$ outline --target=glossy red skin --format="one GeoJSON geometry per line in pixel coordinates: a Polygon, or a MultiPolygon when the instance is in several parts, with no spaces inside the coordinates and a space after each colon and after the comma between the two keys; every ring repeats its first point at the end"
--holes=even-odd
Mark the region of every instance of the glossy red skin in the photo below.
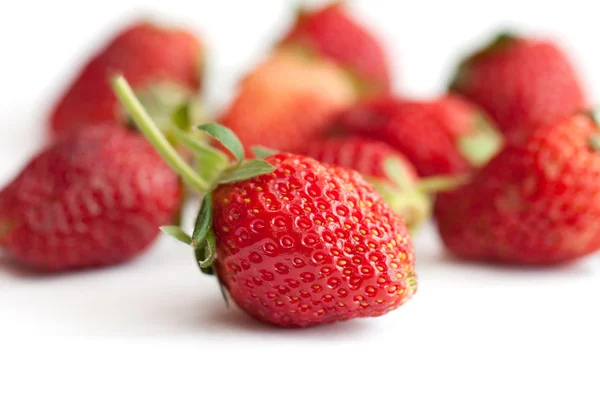
{"type": "Polygon", "coordinates": [[[524,265],[552,265],[570,261],[600,249],[600,153],[589,148],[589,137],[598,134],[598,129],[591,119],[583,114],[564,118],[555,123],[539,126],[519,143],[512,143],[476,175],[472,183],[453,192],[438,195],[435,211],[440,234],[447,248],[460,258],[524,265]]]}
{"type": "Polygon", "coordinates": [[[214,194],[214,227],[217,239],[218,259],[218,273],[235,302],[250,315],[263,321],[282,326],[304,327],[360,317],[378,316],[396,308],[408,300],[416,290],[416,279],[414,271],[414,251],[404,223],[395,215],[370,186],[356,172],[336,167],[325,166],[308,157],[283,153],[266,159],[276,167],[275,172],[242,182],[219,187],[214,194]]]}
{"type": "Polygon", "coordinates": [[[341,4],[333,4],[311,12],[301,12],[296,24],[283,40],[283,44],[300,46],[304,46],[311,50],[340,64],[360,80],[370,94],[381,94],[388,93],[391,87],[390,70],[388,59],[379,41],[365,28],[352,19],[341,4]]]}
{"type": "Polygon", "coordinates": [[[467,61],[462,77],[455,90],[483,108],[497,124],[504,133],[509,136],[513,135],[520,126],[549,122],[573,112],[585,109],[587,104],[584,91],[575,70],[566,54],[552,42],[529,39],[516,39],[512,44],[485,53],[467,61]]]}
{"type": "Polygon", "coordinates": [[[136,256],[150,245],[159,233],[159,226],[171,223],[179,207],[182,195],[179,180],[145,139],[117,125],[107,124],[83,128],[78,134],[58,142],[35,157],[13,181],[0,192],[0,225],[9,225],[9,234],[0,238],[0,244],[19,262],[39,271],[62,271],[115,264],[136,256]]]}
{"type": "Polygon", "coordinates": [[[142,90],[155,83],[174,83],[194,93],[200,89],[200,75],[203,51],[202,46],[196,37],[190,33],[182,30],[168,30],[146,22],[140,22],[121,32],[86,64],[69,86],[53,109],[50,122],[51,133],[56,138],[65,136],[85,125],[108,122],[124,123],[125,119],[123,112],[110,86],[111,74],[122,73],[134,90],[142,90]]]}
{"type": "Polygon", "coordinates": [[[402,173],[409,183],[416,183],[418,179],[417,171],[414,167],[406,158],[403,154],[397,151],[392,147],[383,142],[357,137],[352,137],[348,138],[334,138],[312,142],[306,152],[307,155],[322,163],[338,166],[355,170],[365,177],[375,178],[384,182],[392,183],[385,172],[384,164],[387,159],[393,158],[402,165],[402,173]]]}
{"type": "Polygon", "coordinates": [[[456,144],[457,137],[468,134],[474,129],[474,122],[479,113],[478,109],[458,97],[448,96],[429,102],[403,100],[395,97],[383,97],[367,101],[349,108],[331,125],[332,134],[353,135],[385,142],[406,156],[416,168],[420,176],[463,173],[471,171],[473,166],[459,153],[456,144]]]}

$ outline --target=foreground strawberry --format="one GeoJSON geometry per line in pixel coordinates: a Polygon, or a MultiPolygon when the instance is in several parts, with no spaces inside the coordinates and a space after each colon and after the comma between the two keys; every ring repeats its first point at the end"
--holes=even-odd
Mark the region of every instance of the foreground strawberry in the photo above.
{"type": "Polygon", "coordinates": [[[119,263],[137,255],[151,244],[157,236],[157,228],[173,220],[180,204],[181,192],[179,180],[145,139],[117,125],[108,124],[82,128],[78,134],[57,143],[34,158],[13,182],[0,192],[0,245],[11,253],[16,260],[40,271],[62,271],[119,263]]]}
{"type": "MultiPolygon", "coordinates": [[[[303,327],[359,317],[378,316],[396,308],[408,300],[416,290],[416,279],[414,271],[414,251],[404,223],[386,204],[370,185],[356,172],[337,167],[326,166],[308,157],[284,153],[244,162],[242,145],[228,129],[216,124],[209,124],[199,127],[223,143],[238,161],[229,165],[204,163],[203,167],[223,171],[210,183],[188,169],[140,106],[124,80],[118,77],[114,82],[115,90],[147,137],[188,183],[204,195],[192,237],[175,227],[164,227],[165,231],[194,248],[199,266],[204,272],[214,273],[236,303],[248,314],[263,321],[282,326],[303,327]]],[[[183,136],[183,141],[193,149],[198,144],[183,136]]]]}
{"type": "Polygon", "coordinates": [[[108,122],[126,123],[126,117],[111,89],[109,81],[112,74],[119,72],[125,75],[145,104],[156,118],[170,117],[170,112],[180,104],[196,96],[201,86],[201,68],[203,64],[203,49],[197,38],[187,31],[163,28],[146,22],[140,22],[129,27],[120,33],[86,64],[55,106],[51,115],[50,128],[54,137],[63,137],[89,124],[108,122]]]}
{"type": "Polygon", "coordinates": [[[336,115],[355,101],[356,93],[351,83],[343,72],[333,64],[323,61],[298,58],[293,53],[281,51],[275,54],[241,82],[238,96],[221,118],[221,123],[236,132],[242,142],[247,149],[253,146],[262,145],[282,151],[299,152],[312,140],[321,134],[321,129],[336,115]]]}
{"type": "Polygon", "coordinates": [[[529,125],[541,122],[550,122],[555,119],[586,107],[586,99],[578,77],[566,54],[554,42],[502,34],[485,48],[476,52],[461,63],[451,85],[451,90],[466,96],[487,111],[506,135],[513,136],[514,130],[523,125],[529,125]]]}
{"type": "Polygon", "coordinates": [[[502,138],[479,110],[469,102],[457,96],[446,96],[429,102],[404,100],[392,97],[384,97],[367,101],[349,108],[337,120],[332,123],[329,129],[331,135],[358,136],[386,142],[403,154],[412,162],[421,176],[426,176],[465,173],[486,163],[502,146],[502,138]]]}
{"type": "Polygon", "coordinates": [[[374,95],[388,93],[391,87],[389,65],[387,57],[381,44],[368,30],[353,19],[347,12],[343,4],[335,3],[314,11],[301,10],[299,14],[295,25],[285,37],[280,45],[282,47],[293,48],[302,54],[315,55],[333,60],[351,74],[363,95],[374,95]]]}
{"type": "Polygon", "coordinates": [[[560,119],[554,123],[540,126],[526,135],[527,139],[510,145],[475,176],[473,182],[451,193],[439,195],[436,204],[436,215],[441,236],[447,248],[456,255],[462,258],[519,264],[554,264],[569,261],[596,251],[600,248],[600,140],[598,123],[588,115],[580,114],[560,119]]]}

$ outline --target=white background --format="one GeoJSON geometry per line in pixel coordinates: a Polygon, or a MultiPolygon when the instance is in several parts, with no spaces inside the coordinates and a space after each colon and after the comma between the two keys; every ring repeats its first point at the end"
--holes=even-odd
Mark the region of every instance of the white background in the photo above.
{"type": "MultiPolygon", "coordinates": [[[[307,330],[279,330],[254,322],[235,309],[225,310],[216,284],[196,271],[189,250],[164,237],[154,249],[128,265],[111,269],[42,278],[20,272],[0,257],[0,399],[42,398],[113,399],[130,398],[193,399],[244,398],[299,398],[476,399],[600,399],[600,329],[597,322],[600,297],[600,257],[592,257],[559,270],[529,271],[460,264],[445,257],[432,226],[415,237],[420,285],[417,296],[399,310],[377,319],[360,320],[307,330]]],[[[102,40],[140,12],[189,25],[202,34],[211,52],[208,98],[214,110],[226,104],[241,73],[260,60],[291,19],[294,1],[140,1],[54,1],[5,1],[0,8],[0,181],[3,185],[43,143],[47,111],[75,66],[80,64],[102,40]]],[[[591,2],[510,1],[492,2],[470,0],[402,2],[392,1],[349,1],[353,10],[384,39],[394,65],[396,91],[408,96],[427,97],[441,92],[459,56],[501,27],[517,27],[522,31],[558,37],[578,64],[592,96],[600,91],[600,58],[598,44],[598,15],[591,2]]]]}

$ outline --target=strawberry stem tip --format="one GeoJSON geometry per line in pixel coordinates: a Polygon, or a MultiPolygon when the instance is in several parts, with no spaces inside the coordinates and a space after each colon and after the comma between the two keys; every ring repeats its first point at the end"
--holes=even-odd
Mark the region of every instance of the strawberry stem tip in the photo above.
{"type": "Polygon", "coordinates": [[[200,193],[204,193],[210,189],[210,185],[195,172],[185,161],[173,147],[165,136],[151,118],[135,95],[132,89],[123,76],[118,76],[112,79],[112,86],[117,96],[124,107],[131,116],[136,124],[144,135],[153,145],[167,163],[183,178],[185,182],[200,193]]]}
{"type": "MultiPolygon", "coordinates": [[[[113,89],[122,104],[143,134],[175,172],[179,174],[185,182],[203,197],[192,235],[187,234],[178,226],[167,226],[160,229],[165,233],[193,248],[198,266],[204,274],[215,275],[214,263],[216,258],[216,240],[213,228],[213,213],[212,192],[218,185],[243,181],[261,175],[273,172],[275,168],[262,158],[268,156],[269,151],[262,149],[257,152],[262,156],[252,160],[245,160],[244,147],[235,134],[226,127],[215,123],[204,124],[197,127],[199,131],[210,136],[217,141],[235,157],[235,162],[230,162],[227,155],[194,136],[197,132],[188,132],[181,129],[185,125],[185,114],[178,110],[172,115],[173,122],[170,127],[176,141],[184,146],[194,154],[199,172],[195,171],[178,153],[144,108],[123,76],[117,76],[112,79],[113,89]]],[[[224,299],[228,303],[224,288],[217,275],[224,299]]]]}
{"type": "Polygon", "coordinates": [[[432,194],[450,191],[455,189],[469,182],[470,176],[466,174],[461,175],[453,175],[455,176],[445,175],[433,176],[422,179],[417,183],[416,187],[420,192],[432,194]]]}

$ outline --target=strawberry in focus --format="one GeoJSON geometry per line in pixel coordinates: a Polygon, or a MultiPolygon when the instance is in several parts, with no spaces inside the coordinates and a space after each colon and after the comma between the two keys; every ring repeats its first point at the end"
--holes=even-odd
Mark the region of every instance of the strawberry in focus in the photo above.
{"type": "Polygon", "coordinates": [[[413,101],[390,97],[383,97],[366,101],[351,107],[341,114],[328,128],[328,136],[358,136],[387,143],[405,156],[416,168],[420,176],[447,175],[467,173],[485,164],[502,147],[502,137],[489,122],[485,115],[474,105],[459,96],[450,95],[431,101],[413,101]]]}
{"type": "Polygon", "coordinates": [[[440,195],[436,201],[435,212],[440,234],[449,251],[461,258],[514,264],[553,265],[577,259],[600,249],[600,150],[600,139],[598,122],[584,113],[561,118],[552,123],[540,125],[509,145],[485,167],[475,175],[472,182],[452,192],[440,195]]]}
{"type": "Polygon", "coordinates": [[[389,92],[391,87],[390,69],[388,60],[380,41],[370,32],[351,17],[342,3],[335,3],[313,11],[301,10],[298,15],[296,23],[280,44],[281,47],[294,49],[302,54],[314,55],[332,60],[346,70],[353,78],[362,95],[381,95],[389,92]]]}
{"type": "Polygon", "coordinates": [[[241,308],[254,317],[277,325],[302,327],[358,317],[378,316],[396,308],[410,298],[415,290],[414,252],[404,223],[356,172],[336,167],[328,167],[306,157],[284,153],[265,159],[276,168],[273,173],[245,181],[219,187],[214,194],[214,226],[217,243],[217,270],[230,295],[241,308]]]}
{"type": "Polygon", "coordinates": [[[136,256],[149,246],[157,236],[157,227],[171,222],[177,214],[182,196],[180,181],[145,139],[118,125],[104,124],[82,128],[77,134],[58,142],[34,158],[13,181],[0,192],[0,246],[7,250],[17,261],[39,271],[63,271],[109,265],[122,262],[136,256]]]}
{"type": "Polygon", "coordinates": [[[574,68],[564,51],[554,42],[506,34],[502,34],[483,49],[466,58],[460,65],[454,77],[450,87],[452,91],[463,95],[483,108],[497,124],[504,134],[512,136],[519,127],[549,122],[573,112],[585,109],[587,105],[584,91],[574,68]]]}
{"type": "MultiPolygon", "coordinates": [[[[233,300],[248,314],[260,320],[280,326],[304,327],[361,317],[378,316],[396,308],[411,298],[416,290],[416,278],[414,270],[414,250],[404,223],[357,172],[337,167],[324,165],[306,156],[283,153],[261,159],[245,160],[242,144],[229,129],[217,124],[206,124],[198,127],[218,140],[236,158],[234,162],[204,163],[204,167],[220,171],[212,181],[207,181],[188,168],[143,109],[123,78],[116,78],[113,83],[116,92],[144,134],[169,163],[191,186],[204,195],[192,236],[175,227],[163,227],[166,232],[194,248],[198,265],[203,272],[216,275],[233,300]]],[[[199,149],[198,143],[184,136],[183,140],[190,148],[199,149]]]]}
{"type": "Polygon", "coordinates": [[[179,105],[197,96],[201,86],[201,76],[203,61],[203,48],[197,37],[189,32],[178,29],[168,29],[146,22],[140,22],[130,26],[121,32],[113,39],[86,64],[69,86],[53,109],[50,122],[51,132],[54,138],[64,137],[87,125],[108,122],[114,122],[125,125],[127,121],[126,117],[110,87],[110,78],[112,74],[121,73],[125,75],[145,104],[156,118],[170,117],[170,113],[179,105]]]}
{"type": "Polygon", "coordinates": [[[299,58],[289,51],[280,51],[272,56],[242,81],[237,97],[221,117],[220,122],[235,132],[248,150],[253,146],[262,145],[282,151],[299,152],[312,140],[320,135],[323,127],[340,112],[356,100],[356,93],[350,81],[342,71],[330,62],[299,58]]]}

